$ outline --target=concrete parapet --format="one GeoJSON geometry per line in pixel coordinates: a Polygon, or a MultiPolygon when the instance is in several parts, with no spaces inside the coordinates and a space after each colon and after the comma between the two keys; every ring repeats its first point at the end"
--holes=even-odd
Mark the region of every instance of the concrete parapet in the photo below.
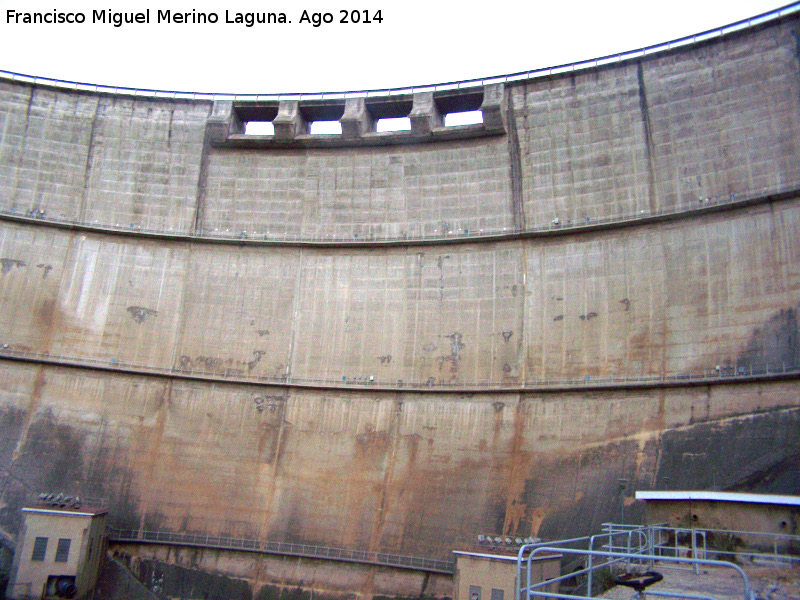
{"type": "Polygon", "coordinates": [[[484,86],[484,97],[480,109],[482,113],[484,127],[488,130],[501,130],[505,131],[505,115],[503,110],[504,88],[503,84],[492,84],[484,86]]]}
{"type": "Polygon", "coordinates": [[[233,101],[215,100],[213,104],[211,118],[213,119],[226,120],[230,120],[233,112],[233,101]]]}
{"type": "Polygon", "coordinates": [[[409,116],[411,123],[412,134],[421,135],[427,135],[433,130],[443,126],[443,120],[434,100],[433,92],[420,92],[413,95],[413,106],[409,116]]]}
{"type": "Polygon", "coordinates": [[[346,101],[344,114],[340,120],[343,137],[349,139],[361,137],[363,134],[374,131],[375,127],[374,121],[366,107],[365,98],[348,98],[346,101]]]}
{"type": "Polygon", "coordinates": [[[286,140],[290,140],[295,138],[296,136],[308,133],[308,126],[303,118],[299,108],[299,102],[295,100],[285,100],[280,102],[278,114],[273,121],[275,139],[286,140]]]}
{"type": "Polygon", "coordinates": [[[233,109],[233,103],[229,101],[216,100],[213,105],[212,114],[206,122],[206,130],[210,143],[217,144],[224,142],[230,134],[244,133],[244,126],[233,109]]]}
{"type": "Polygon", "coordinates": [[[426,143],[492,137],[504,134],[506,129],[503,101],[506,88],[501,83],[487,86],[485,95],[483,88],[438,92],[426,91],[400,98],[354,97],[341,100],[301,100],[234,102],[229,116],[222,107],[208,119],[208,124],[214,130],[209,142],[215,147],[258,149],[298,147],[303,148],[325,148],[408,145],[421,146],[426,143]],[[444,123],[445,113],[482,110],[483,124],[447,127],[444,123]],[[411,130],[375,132],[378,119],[406,117],[411,121],[411,130]],[[274,135],[246,135],[244,124],[251,121],[271,121],[274,127],[274,135]],[[311,135],[311,124],[318,121],[338,121],[341,125],[341,134],[311,135]]]}

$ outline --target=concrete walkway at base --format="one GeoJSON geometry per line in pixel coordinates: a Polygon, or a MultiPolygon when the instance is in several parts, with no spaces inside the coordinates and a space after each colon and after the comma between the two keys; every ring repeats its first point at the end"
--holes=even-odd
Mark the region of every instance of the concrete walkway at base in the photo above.
{"type": "MultiPolygon", "coordinates": [[[[707,596],[720,600],[745,600],[742,576],[731,568],[701,568],[697,575],[693,570],[672,568],[657,564],[652,569],[665,575],[663,580],[647,588],[647,591],[670,592],[707,596]]],[[[784,568],[745,566],[743,568],[750,580],[752,600],[800,600],[800,567],[784,568]]],[[[630,587],[616,586],[597,597],[609,600],[628,600],[636,593],[630,587]]],[[[664,596],[647,596],[655,600],[664,596]]]]}

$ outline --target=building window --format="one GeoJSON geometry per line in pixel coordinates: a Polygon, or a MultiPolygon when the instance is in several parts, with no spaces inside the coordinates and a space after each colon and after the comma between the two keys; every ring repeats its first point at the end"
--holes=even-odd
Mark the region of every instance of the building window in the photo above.
{"type": "Polygon", "coordinates": [[[491,592],[491,600],[503,600],[504,595],[504,591],[501,589],[492,589],[491,592]]]}
{"type": "Polygon", "coordinates": [[[59,538],[55,558],[55,562],[67,562],[69,554],[71,539],[59,538]]]}
{"type": "Polygon", "coordinates": [[[48,537],[36,537],[34,543],[33,551],[31,558],[32,561],[44,561],[48,542],[48,537]]]}
{"type": "Polygon", "coordinates": [[[469,585],[469,600],[481,600],[481,586],[469,585]]]}

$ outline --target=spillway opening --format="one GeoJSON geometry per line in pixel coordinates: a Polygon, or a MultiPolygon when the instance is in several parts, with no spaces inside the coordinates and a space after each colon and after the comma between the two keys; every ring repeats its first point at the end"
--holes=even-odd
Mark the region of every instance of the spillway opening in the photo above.
{"type": "Polygon", "coordinates": [[[391,118],[379,119],[376,124],[376,132],[411,131],[411,123],[409,117],[398,117],[396,118],[391,118]]]}
{"type": "Polygon", "coordinates": [[[244,130],[245,135],[254,135],[259,136],[270,135],[274,135],[274,124],[270,121],[250,121],[245,123],[244,130]]]}
{"type": "Polygon", "coordinates": [[[377,132],[411,131],[411,122],[409,116],[413,106],[412,96],[408,95],[390,97],[373,99],[367,99],[365,103],[368,112],[375,123],[375,128],[377,132]]]}
{"type": "Polygon", "coordinates": [[[437,109],[443,118],[444,125],[448,127],[479,124],[483,124],[483,115],[480,109],[483,102],[483,88],[477,88],[470,90],[448,90],[434,94],[434,99],[437,109]]]}
{"type": "Polygon", "coordinates": [[[474,111],[455,112],[446,114],[444,118],[444,125],[448,127],[477,124],[483,124],[483,114],[479,109],[474,111]]]}
{"type": "Polygon", "coordinates": [[[340,120],[344,113],[345,105],[343,101],[327,102],[301,104],[299,109],[303,119],[308,126],[308,132],[312,135],[340,135],[342,131],[340,120]]]}
{"type": "Polygon", "coordinates": [[[274,126],[272,122],[278,114],[278,107],[277,103],[271,103],[269,104],[255,104],[235,106],[235,115],[242,128],[240,131],[246,135],[259,136],[269,136],[274,135],[274,126]]]}
{"type": "Polygon", "coordinates": [[[311,122],[309,126],[309,131],[310,135],[338,135],[342,133],[341,123],[338,121],[326,121],[320,120],[311,122]]]}

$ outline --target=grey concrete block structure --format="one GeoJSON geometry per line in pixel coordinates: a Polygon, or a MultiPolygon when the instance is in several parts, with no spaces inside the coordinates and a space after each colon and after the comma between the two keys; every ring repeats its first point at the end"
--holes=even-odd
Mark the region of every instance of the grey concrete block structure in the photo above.
{"type": "MultiPolygon", "coordinates": [[[[575,69],[458,85],[337,97],[150,97],[0,76],[0,458],[26,485],[106,498],[113,527],[218,535],[440,558],[478,534],[545,538],[589,533],[605,520],[643,515],[633,491],[705,488],[795,494],[800,430],[798,311],[800,307],[800,70],[796,48],[798,13],[793,11],[723,35],[575,69]],[[311,135],[309,125],[318,120],[341,121],[341,135],[311,135]],[[444,116],[476,110],[483,122],[448,128],[444,116]],[[408,118],[408,130],[378,132],[375,124],[386,118],[408,118]],[[244,127],[255,120],[272,122],[274,134],[248,135],[244,127]],[[617,488],[620,477],[631,482],[625,498],[617,488]]],[[[1,495],[0,527],[14,534],[27,489],[10,479],[1,495]]]]}

